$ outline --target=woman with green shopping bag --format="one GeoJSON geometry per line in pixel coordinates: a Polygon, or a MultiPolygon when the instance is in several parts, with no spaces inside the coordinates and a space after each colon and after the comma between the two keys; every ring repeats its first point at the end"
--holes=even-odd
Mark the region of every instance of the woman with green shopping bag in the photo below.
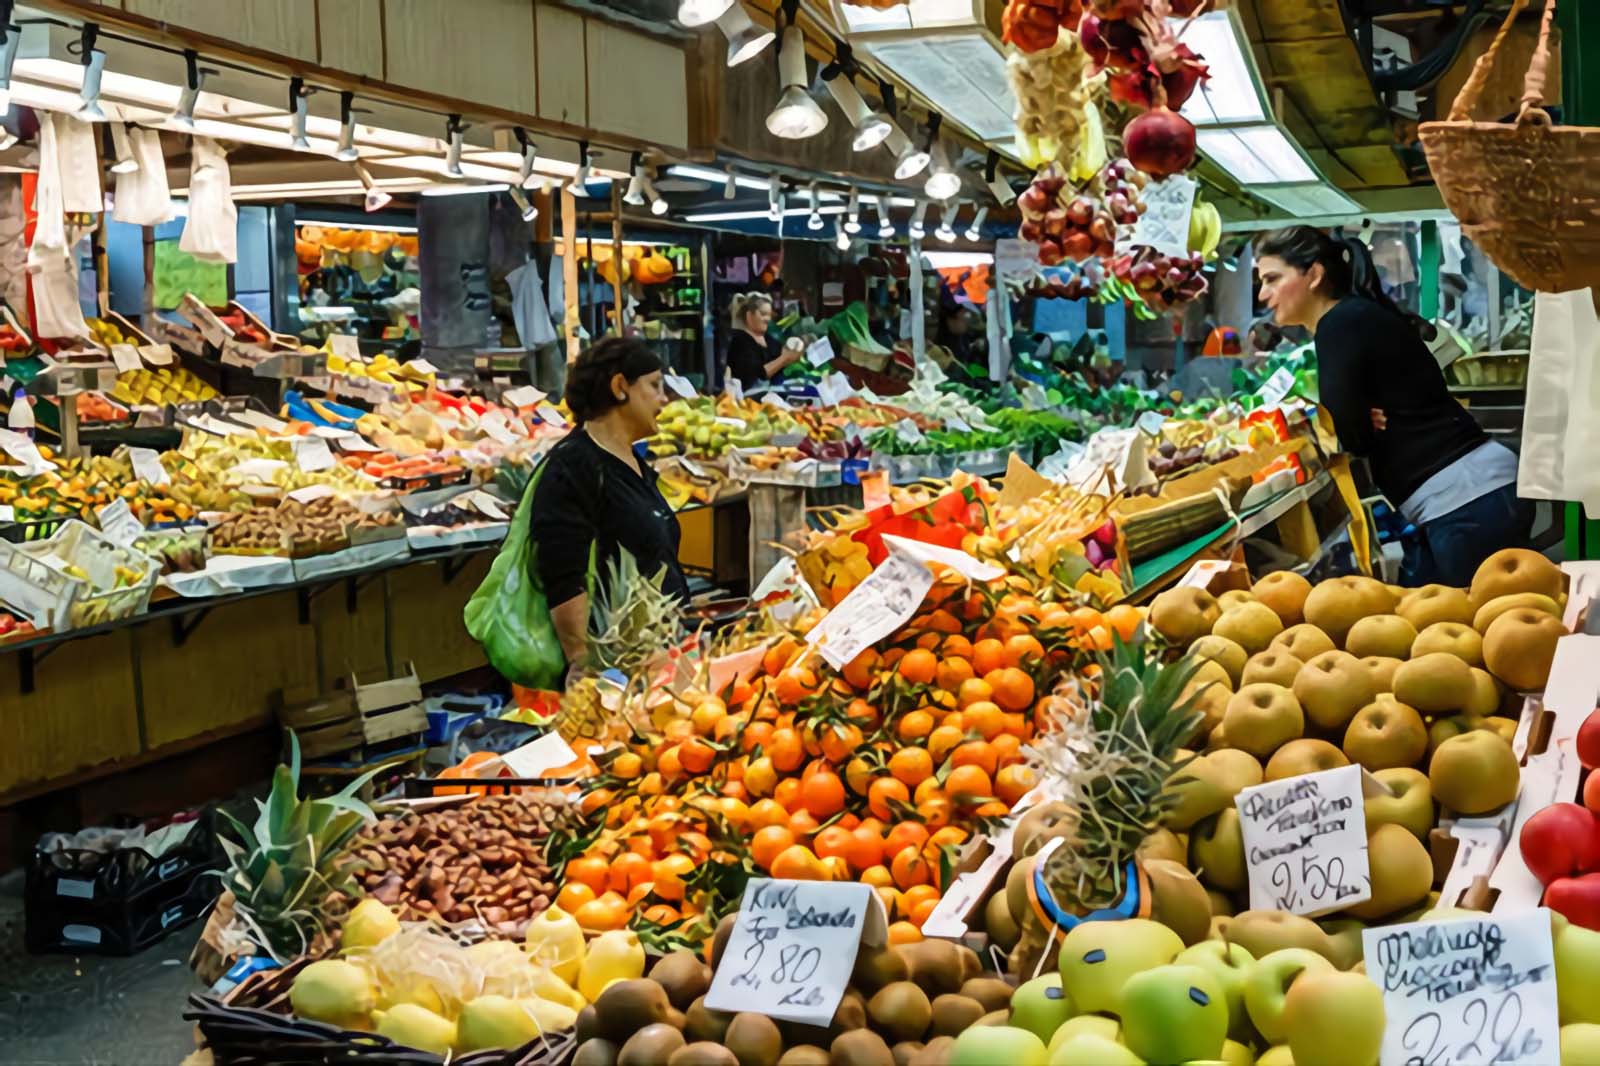
{"type": "Polygon", "coordinates": [[[536,469],[491,572],[465,609],[468,631],[483,644],[491,664],[508,679],[525,687],[548,689],[560,686],[566,667],[584,661],[592,592],[621,550],[632,554],[642,575],[663,572],[662,590],[686,601],[688,587],[677,560],[680,531],[676,517],[658,489],[654,472],[634,450],[634,443],[655,434],[657,416],[666,403],[661,360],[642,342],[626,338],[604,338],[581,355],[567,374],[566,401],[578,424],[554,447],[536,469]]]}

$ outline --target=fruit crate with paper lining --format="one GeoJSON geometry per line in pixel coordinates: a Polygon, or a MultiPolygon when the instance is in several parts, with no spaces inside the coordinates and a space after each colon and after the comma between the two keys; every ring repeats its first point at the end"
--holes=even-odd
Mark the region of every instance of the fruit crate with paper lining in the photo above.
{"type": "Polygon", "coordinates": [[[353,673],[346,687],[311,698],[292,702],[281,699],[276,713],[283,728],[297,733],[306,758],[321,758],[426,733],[428,727],[427,716],[421,702],[421,685],[413,668],[408,665],[406,674],[362,685],[353,673]]]}

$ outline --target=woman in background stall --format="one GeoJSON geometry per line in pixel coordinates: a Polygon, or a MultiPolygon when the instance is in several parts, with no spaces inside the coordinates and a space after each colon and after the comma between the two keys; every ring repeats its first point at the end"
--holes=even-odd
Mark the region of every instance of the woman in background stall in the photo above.
{"type": "Polygon", "coordinates": [[[733,297],[730,314],[733,330],[727,353],[726,377],[738,380],[743,390],[747,392],[774,381],[784,369],[798,360],[803,355],[803,345],[797,337],[781,347],[769,333],[773,310],[772,299],[764,293],[752,292],[733,297]]]}

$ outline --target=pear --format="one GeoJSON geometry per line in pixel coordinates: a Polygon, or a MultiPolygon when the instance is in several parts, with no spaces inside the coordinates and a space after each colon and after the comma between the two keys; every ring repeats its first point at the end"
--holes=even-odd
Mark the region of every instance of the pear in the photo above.
{"type": "Polygon", "coordinates": [[[1225,611],[1215,623],[1211,631],[1213,635],[1234,641],[1249,654],[1254,654],[1265,650],[1283,629],[1283,623],[1277,614],[1265,604],[1251,602],[1225,611]]]}
{"type": "Polygon", "coordinates": [[[1403,597],[1395,612],[1407,620],[1418,632],[1438,622],[1472,623],[1474,610],[1470,599],[1465,591],[1444,585],[1430,584],[1413,590],[1403,597]]]}
{"type": "Polygon", "coordinates": [[[1379,826],[1387,824],[1400,825],[1425,843],[1435,823],[1431,785],[1426,774],[1411,767],[1378,769],[1373,774],[1377,781],[1388,788],[1394,795],[1368,796],[1364,802],[1365,820],[1369,835],[1379,826]]]}
{"type": "Polygon", "coordinates": [[[1288,628],[1273,639],[1272,646],[1282,647],[1303,662],[1309,661],[1316,656],[1336,649],[1334,642],[1320,629],[1314,626],[1302,623],[1288,628]]]}
{"type": "Polygon", "coordinates": [[[1416,710],[1385,695],[1362,709],[1351,722],[1345,733],[1343,748],[1344,754],[1370,771],[1394,767],[1415,765],[1426,754],[1428,739],[1427,729],[1416,710]]]}
{"type": "Polygon", "coordinates": [[[1265,780],[1273,781],[1348,765],[1350,761],[1340,749],[1327,741],[1317,739],[1304,738],[1288,742],[1274,753],[1265,768],[1265,780]]]}
{"type": "Polygon", "coordinates": [[[1403,660],[1378,656],[1368,656],[1359,661],[1367,669],[1375,694],[1393,693],[1395,675],[1403,660]]]}
{"type": "Polygon", "coordinates": [[[1306,662],[1297,675],[1292,689],[1308,720],[1318,728],[1333,733],[1341,732],[1361,708],[1372,701],[1375,692],[1370,673],[1352,653],[1336,650],[1323,653],[1306,662]]]}
{"type": "Polygon", "coordinates": [[[1343,645],[1350,630],[1361,618],[1392,613],[1397,604],[1395,598],[1382,583],[1367,578],[1348,576],[1324,581],[1313,588],[1304,605],[1305,621],[1320,628],[1338,645],[1343,645]]]}
{"type": "Polygon", "coordinates": [[[1472,699],[1475,687],[1469,665],[1457,656],[1441,651],[1418,656],[1401,665],[1395,672],[1393,694],[1398,701],[1425,715],[1456,713],[1472,699]]]}
{"type": "Polygon", "coordinates": [[[1412,649],[1413,658],[1435,653],[1451,654],[1461,659],[1470,667],[1482,666],[1483,637],[1469,625],[1453,622],[1438,622],[1418,633],[1412,649]]]}
{"type": "Polygon", "coordinates": [[[389,1010],[374,1012],[375,1032],[404,1046],[443,1055],[451,1051],[457,1040],[457,1027],[455,1023],[423,1007],[402,1002],[389,1010]]]}
{"type": "Polygon", "coordinates": [[[1532,608],[1540,610],[1558,619],[1563,617],[1562,605],[1556,600],[1539,593],[1516,593],[1495,598],[1479,608],[1470,620],[1473,628],[1481,634],[1485,633],[1490,625],[1504,612],[1518,608],[1532,608]]]}
{"type": "Polygon", "coordinates": [[[1560,568],[1536,551],[1518,548],[1507,548],[1494,553],[1480,565],[1472,580],[1469,596],[1475,610],[1499,597],[1516,593],[1539,593],[1558,601],[1563,595],[1564,580],[1560,568]]]}
{"type": "Polygon", "coordinates": [[[1205,940],[1209,932],[1211,915],[1210,902],[1205,888],[1200,881],[1182,862],[1163,859],[1145,859],[1142,864],[1149,881],[1153,899],[1151,917],[1176,932],[1186,945],[1193,945],[1205,940]]]}
{"type": "Polygon", "coordinates": [[[1285,743],[1302,735],[1305,724],[1304,714],[1292,691],[1281,686],[1268,684],[1251,684],[1245,686],[1230,699],[1224,718],[1223,727],[1231,744],[1259,758],[1266,758],[1285,743]]]}
{"type": "Polygon", "coordinates": [[[1417,837],[1402,826],[1390,824],[1380,826],[1368,837],[1368,858],[1371,881],[1371,898],[1347,908],[1343,912],[1354,918],[1373,920],[1414,905],[1428,895],[1433,879],[1433,865],[1428,851],[1417,837]]]}
{"type": "Polygon", "coordinates": [[[1504,695],[1502,687],[1494,677],[1485,670],[1475,667],[1470,670],[1474,686],[1472,696],[1463,708],[1464,713],[1470,716],[1484,717],[1494,715],[1501,709],[1504,695]]]}
{"type": "Polygon", "coordinates": [[[1330,952],[1330,961],[1341,971],[1349,970],[1364,960],[1364,946],[1362,931],[1367,927],[1363,921],[1353,918],[1336,918],[1323,921],[1322,926],[1327,935],[1330,952]]]}
{"type": "Polygon", "coordinates": [[[1568,632],[1560,620],[1534,608],[1516,608],[1503,613],[1489,626],[1483,638],[1483,656],[1488,671],[1511,688],[1520,691],[1542,690],[1547,683],[1557,643],[1568,632]]]}
{"type": "Polygon", "coordinates": [[[463,1005],[457,1024],[457,1046],[459,1051],[471,1051],[500,1048],[517,1048],[540,1035],[540,1024],[521,1001],[498,995],[480,995],[463,1005]]]}
{"type": "Polygon", "coordinates": [[[1434,797],[1445,807],[1464,815],[1484,814],[1501,807],[1516,798],[1520,779],[1520,767],[1510,745],[1497,734],[1486,730],[1473,730],[1450,738],[1439,745],[1430,759],[1428,773],[1434,797]]]}
{"type": "Polygon", "coordinates": [[[1225,636],[1219,635],[1215,632],[1199,638],[1190,646],[1189,653],[1198,658],[1218,663],[1228,673],[1230,690],[1237,687],[1249,654],[1241,645],[1225,636]]]}
{"type": "Polygon", "coordinates": [[[1191,587],[1181,587],[1164,591],[1152,601],[1147,620],[1152,627],[1175,646],[1185,649],[1198,638],[1209,633],[1221,614],[1221,610],[1215,598],[1205,590],[1191,587]]]}
{"type": "Polygon", "coordinates": [[[1296,626],[1303,621],[1305,602],[1313,588],[1306,578],[1291,571],[1279,571],[1264,576],[1256,581],[1251,591],[1256,600],[1271,608],[1279,617],[1284,627],[1296,626]]]}
{"type": "MultiPolygon", "coordinates": [[[[1208,887],[1230,892],[1243,891],[1248,885],[1248,873],[1239,815],[1236,806],[1229,805],[1194,826],[1190,833],[1189,863],[1208,887]]],[[[1186,938],[1186,944],[1195,942],[1186,938]]]]}
{"type": "Polygon", "coordinates": [[[344,921],[340,941],[341,951],[346,953],[372,947],[399,930],[399,919],[383,902],[372,897],[366,897],[356,904],[344,921]]]}
{"type": "Polygon", "coordinates": [[[1345,649],[1354,658],[1378,656],[1406,659],[1411,656],[1414,642],[1418,635],[1416,628],[1405,618],[1397,614],[1368,616],[1357,621],[1346,636],[1345,649]]]}
{"type": "Polygon", "coordinates": [[[1288,948],[1272,952],[1260,957],[1247,980],[1244,994],[1246,1009],[1258,1033],[1270,1044],[1279,1044],[1286,1038],[1287,1028],[1284,1021],[1285,999],[1294,982],[1307,973],[1337,973],[1328,959],[1314,952],[1299,948],[1288,948]]]}
{"type": "Polygon", "coordinates": [[[1280,645],[1271,647],[1251,657],[1241,675],[1240,689],[1258,683],[1274,684],[1286,688],[1291,688],[1303,664],[1302,660],[1290,652],[1288,648],[1280,645]]]}
{"type": "Polygon", "coordinates": [[[1302,916],[1286,912],[1267,910],[1250,910],[1234,916],[1228,927],[1228,942],[1240,945],[1258,960],[1273,952],[1291,948],[1299,948],[1314,952],[1331,961],[1335,954],[1328,940],[1326,932],[1313,921],[1302,916]]]}

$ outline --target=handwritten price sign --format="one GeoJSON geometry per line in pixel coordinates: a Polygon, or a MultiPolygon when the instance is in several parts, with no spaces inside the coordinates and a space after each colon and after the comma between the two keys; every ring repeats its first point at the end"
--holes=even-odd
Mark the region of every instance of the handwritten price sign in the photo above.
{"type": "Polygon", "coordinates": [[[1349,766],[1283,779],[1244,789],[1235,797],[1246,855],[1252,907],[1314,916],[1371,899],[1370,869],[1368,863],[1361,774],[1360,766],[1349,766]]]}
{"type": "Polygon", "coordinates": [[[1383,990],[1386,1024],[1380,1059],[1383,1066],[1436,1066],[1488,1063],[1528,1064],[1556,1062],[1559,1054],[1559,1024],[1549,911],[1540,909],[1511,914],[1387,926],[1362,931],[1366,972],[1383,990]]]}
{"type": "Polygon", "coordinates": [[[828,1026],[845,990],[861,943],[882,944],[886,938],[886,918],[876,893],[866,884],[751,879],[747,884],[738,916],[704,1003],[708,1008],[732,1012],[751,1011],[796,1023],[828,1026]]]}

